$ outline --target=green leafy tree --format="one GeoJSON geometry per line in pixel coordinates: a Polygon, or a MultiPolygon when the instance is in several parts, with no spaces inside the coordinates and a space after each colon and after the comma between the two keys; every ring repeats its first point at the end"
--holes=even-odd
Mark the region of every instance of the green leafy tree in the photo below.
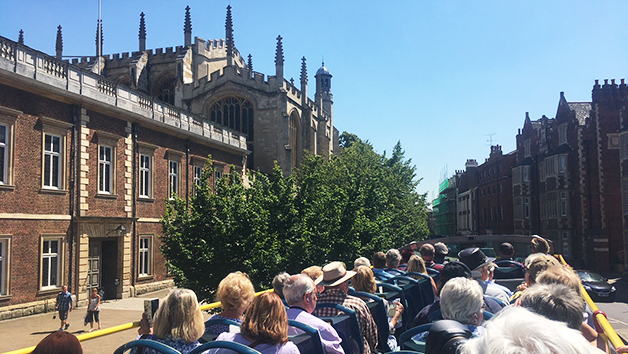
{"type": "Polygon", "coordinates": [[[213,173],[212,165],[206,165],[200,185],[195,186],[195,195],[190,198],[189,205],[177,198],[168,205],[162,220],[164,232],[161,249],[179,286],[191,288],[203,299],[210,299],[220,280],[233,271],[240,270],[249,274],[255,285],[266,287],[274,275],[282,271],[296,273],[313,264],[322,265],[333,260],[351,261],[360,256],[370,257],[376,252],[399,246],[426,236],[428,232],[425,208],[425,196],[416,192],[417,181],[415,167],[406,158],[399,142],[394,148],[390,158],[375,152],[371,144],[352,134],[343,133],[340,139],[342,147],[341,153],[328,159],[318,156],[306,155],[299,169],[289,176],[284,177],[278,165],[270,177],[258,172],[251,172],[248,185],[244,185],[235,170],[216,182],[215,188],[208,182],[213,173]]]}

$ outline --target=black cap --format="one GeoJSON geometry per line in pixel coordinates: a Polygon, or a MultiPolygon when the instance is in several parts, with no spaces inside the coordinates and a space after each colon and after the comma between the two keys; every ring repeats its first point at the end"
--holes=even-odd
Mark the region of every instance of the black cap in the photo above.
{"type": "Polygon", "coordinates": [[[447,281],[454,278],[458,277],[471,278],[471,271],[464,263],[457,261],[446,263],[440,273],[440,278],[443,285],[447,281]]]}

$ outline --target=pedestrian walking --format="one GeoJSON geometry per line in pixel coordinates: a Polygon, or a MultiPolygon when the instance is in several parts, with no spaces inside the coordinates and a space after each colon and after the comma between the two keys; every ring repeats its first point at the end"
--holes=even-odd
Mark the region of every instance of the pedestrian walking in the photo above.
{"type": "Polygon", "coordinates": [[[89,332],[92,332],[94,329],[94,320],[97,324],[97,329],[100,330],[101,328],[100,320],[99,316],[100,312],[100,306],[101,298],[96,287],[91,288],[91,293],[87,313],[85,319],[85,326],[88,322],[90,324],[90,328],[89,332]]]}
{"type": "Polygon", "coordinates": [[[58,331],[67,330],[71,324],[67,323],[68,313],[72,311],[73,305],[73,301],[72,294],[68,290],[68,286],[64,285],[61,292],[57,296],[55,309],[58,311],[61,325],[58,331]]]}

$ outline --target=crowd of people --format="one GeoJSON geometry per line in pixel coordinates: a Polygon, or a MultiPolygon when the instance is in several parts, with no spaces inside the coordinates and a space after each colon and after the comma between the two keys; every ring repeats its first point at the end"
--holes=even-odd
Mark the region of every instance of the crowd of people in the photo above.
{"type": "MultiPolygon", "coordinates": [[[[338,315],[341,311],[336,306],[316,306],[320,303],[341,305],[354,311],[362,338],[363,354],[399,349],[398,336],[401,331],[433,322],[437,317],[439,325],[416,333],[412,340],[426,343],[426,353],[450,353],[454,349],[461,353],[597,353],[610,351],[606,343],[596,330],[592,314],[588,312],[580,293],[580,279],[570,267],[561,265],[550,253],[549,243],[541,238],[533,238],[531,253],[522,264],[515,261],[513,245],[504,242],[499,248],[500,258],[511,266],[524,268],[525,280],[514,292],[494,282],[495,260],[476,247],[465,248],[457,254],[457,260],[447,261],[448,249],[444,243],[424,244],[415,252],[409,248],[400,252],[396,249],[374,254],[372,258],[361,257],[355,260],[353,270],[348,270],[343,262],[331,262],[322,267],[313,265],[296,274],[280,273],[272,281],[273,291],[256,296],[253,284],[245,273],[235,271],[221,281],[216,293],[223,310],[209,319],[224,319],[240,325],[205,324],[195,293],[186,289],[174,289],[160,304],[151,327],[146,316],[142,320],[138,338],[155,340],[186,353],[201,345],[199,339],[207,333],[216,335],[218,340],[240,343],[264,354],[299,354],[299,348],[289,340],[290,336],[302,333],[300,329],[289,325],[289,319],[317,329],[324,351],[328,354],[344,354],[342,338],[330,323],[322,319],[338,315]],[[383,301],[388,317],[388,337],[385,344],[379,343],[378,327],[368,305],[369,297],[359,297],[360,293],[377,294],[382,292],[380,282],[394,280],[406,275],[412,279],[429,279],[435,300],[417,311],[403,327],[400,321],[407,307],[397,299],[383,301]],[[435,283],[429,273],[439,274],[435,283]]],[[[75,346],[75,342],[65,337],[68,333],[62,331],[47,338],[39,344],[67,342],[75,346]]],[[[71,308],[71,300],[66,304],[67,296],[60,294],[61,308],[71,308]]],[[[227,349],[211,349],[206,353],[215,354],[232,353],[227,349]]],[[[90,309],[96,310],[99,300],[94,296],[90,302],[90,309]]],[[[156,353],[152,349],[144,348],[142,354],[156,353]]],[[[617,348],[617,352],[624,352],[625,348],[617,348]]]]}

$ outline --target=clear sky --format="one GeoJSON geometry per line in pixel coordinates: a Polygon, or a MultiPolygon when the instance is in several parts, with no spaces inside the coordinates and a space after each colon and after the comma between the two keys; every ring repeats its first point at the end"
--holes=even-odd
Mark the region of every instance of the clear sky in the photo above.
{"type": "MultiPolygon", "coordinates": [[[[184,6],[191,6],[193,35],[206,39],[224,38],[225,7],[232,5],[235,43],[242,55],[252,54],[254,70],[274,76],[274,54],[277,35],[283,36],[285,61],[284,76],[298,81],[302,55],[308,59],[309,91],[313,96],[315,84],[313,76],[323,60],[333,76],[334,122],[338,130],[351,132],[372,143],[378,152],[389,151],[398,140],[417,168],[417,176],[423,179],[417,190],[434,198],[445,167],[450,175],[463,167],[467,158],[476,158],[481,164],[489,153],[489,137],[507,153],[514,149],[517,130],[522,127],[526,111],[534,119],[555,116],[560,91],[564,91],[568,101],[590,101],[594,79],[623,79],[628,68],[628,1],[502,1],[429,1],[413,0],[381,1],[359,0],[276,1],[244,0],[218,1],[102,0],[105,54],[138,50],[138,28],[140,11],[146,14],[147,49],[183,45],[184,6]]],[[[20,29],[24,30],[25,44],[54,56],[57,25],[63,26],[64,55],[94,55],[98,0],[63,1],[0,0],[0,35],[16,41],[20,29]]]]}

